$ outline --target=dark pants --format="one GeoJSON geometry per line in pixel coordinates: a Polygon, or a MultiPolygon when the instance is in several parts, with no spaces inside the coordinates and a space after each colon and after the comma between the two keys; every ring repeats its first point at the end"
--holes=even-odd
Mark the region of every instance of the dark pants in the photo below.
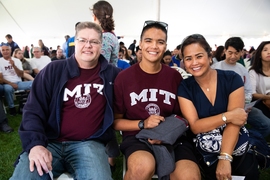
{"type": "MultiPolygon", "coordinates": [[[[233,161],[231,164],[232,168],[232,175],[241,176],[245,176],[245,180],[259,180],[259,173],[257,159],[256,161],[255,155],[248,153],[243,157],[244,156],[235,156],[233,157],[233,161]]],[[[216,169],[218,161],[209,167],[205,164],[203,160],[200,161],[200,166],[204,179],[209,180],[216,180],[216,169]]]]}
{"type": "Polygon", "coordinates": [[[1,100],[2,100],[3,92],[4,94],[3,85],[0,84],[0,123],[2,123],[5,119],[6,121],[6,115],[4,111],[3,104],[1,100]]]}

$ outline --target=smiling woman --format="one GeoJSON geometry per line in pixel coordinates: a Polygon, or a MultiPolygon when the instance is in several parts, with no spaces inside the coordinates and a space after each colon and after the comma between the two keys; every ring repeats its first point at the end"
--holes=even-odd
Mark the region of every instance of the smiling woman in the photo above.
{"type": "Polygon", "coordinates": [[[248,139],[247,130],[244,126],[247,118],[247,114],[244,109],[244,91],[243,82],[240,76],[236,73],[232,71],[214,70],[210,66],[212,60],[211,49],[205,38],[201,35],[196,34],[189,36],[183,40],[181,49],[186,70],[193,76],[184,80],[180,85],[178,89],[178,97],[180,108],[184,117],[188,120],[192,132],[191,136],[195,139],[194,145],[197,151],[196,156],[201,168],[201,171],[205,179],[215,180],[216,179],[231,179],[232,175],[245,176],[246,180],[259,179],[258,164],[251,154],[246,153],[246,148],[248,145],[248,139]]]}

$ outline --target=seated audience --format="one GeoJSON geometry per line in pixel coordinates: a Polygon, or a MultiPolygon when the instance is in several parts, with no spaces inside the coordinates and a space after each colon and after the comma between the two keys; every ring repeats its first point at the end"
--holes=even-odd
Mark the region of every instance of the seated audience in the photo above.
{"type": "Polygon", "coordinates": [[[257,104],[254,106],[260,109],[269,119],[270,110],[269,112],[270,88],[270,41],[263,41],[258,47],[253,57],[253,63],[250,69],[249,73],[251,81],[252,89],[252,93],[253,99],[258,100],[256,99],[261,99],[261,101],[257,104]]]}
{"type": "Polygon", "coordinates": [[[34,47],[33,50],[34,58],[31,59],[30,63],[35,74],[38,74],[45,66],[51,62],[51,59],[47,56],[42,55],[41,53],[41,49],[38,47],[34,47]]]}
{"type": "Polygon", "coordinates": [[[59,48],[58,50],[57,48],[56,55],[56,56],[50,59],[53,60],[51,61],[58,60],[65,59],[65,56],[63,54],[63,50],[59,48]]]}
{"type": "Polygon", "coordinates": [[[16,49],[15,50],[13,54],[13,58],[14,57],[18,59],[22,62],[22,65],[24,73],[23,78],[27,80],[34,80],[33,75],[34,77],[34,74],[32,68],[30,64],[24,57],[22,51],[18,48],[16,49]]]}
{"type": "MultiPolygon", "coordinates": [[[[251,83],[250,76],[247,69],[237,61],[242,57],[242,50],[244,46],[244,43],[240,37],[230,37],[225,43],[225,60],[213,64],[212,66],[214,69],[229,70],[233,71],[240,75],[244,84],[245,94],[247,95],[251,95],[253,91],[251,83]]],[[[262,111],[255,107],[252,107],[250,112],[248,114],[247,123],[255,130],[259,132],[265,137],[269,135],[270,133],[270,119],[263,114],[262,111]]],[[[246,100],[249,101],[250,103],[250,100],[246,100]]]]}
{"type": "Polygon", "coordinates": [[[224,46],[218,46],[216,50],[213,55],[213,63],[215,63],[225,59],[224,46]]]}
{"type": "Polygon", "coordinates": [[[54,50],[50,51],[50,56],[51,60],[55,58],[56,56],[56,54],[57,50],[54,50]]]}
{"type": "Polygon", "coordinates": [[[129,54],[128,51],[128,49],[124,46],[123,46],[119,48],[123,50],[123,58],[121,58],[128,61],[128,62],[132,61],[132,59],[129,54]]]}
{"type": "Polygon", "coordinates": [[[4,95],[8,104],[9,108],[9,113],[12,115],[16,115],[16,109],[14,104],[13,95],[15,90],[27,90],[31,89],[32,81],[23,81],[22,83],[23,71],[22,64],[19,59],[12,57],[11,56],[11,48],[8,44],[3,44],[1,47],[1,52],[3,56],[0,60],[0,82],[2,82],[4,87],[4,95]]]}
{"type": "MultiPolygon", "coordinates": [[[[170,66],[170,65],[172,61],[172,56],[170,51],[168,50],[164,52],[166,53],[163,54],[163,59],[162,57],[161,63],[166,64],[164,65],[170,66]]],[[[173,63],[173,66],[177,66],[177,64],[173,63]]]]}
{"type": "Polygon", "coordinates": [[[130,65],[127,61],[126,61],[120,58],[123,58],[123,54],[124,54],[122,49],[119,49],[119,53],[118,54],[119,58],[117,62],[117,67],[121,69],[125,69],[131,66],[130,65]]]}
{"type": "Polygon", "coordinates": [[[139,62],[141,62],[142,58],[142,52],[139,46],[137,46],[136,49],[135,53],[136,55],[134,59],[130,61],[130,65],[133,65],[139,62]]]}

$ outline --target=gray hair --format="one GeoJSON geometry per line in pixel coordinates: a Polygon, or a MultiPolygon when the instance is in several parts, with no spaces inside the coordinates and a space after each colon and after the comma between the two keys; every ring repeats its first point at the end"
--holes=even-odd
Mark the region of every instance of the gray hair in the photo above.
{"type": "Polygon", "coordinates": [[[37,47],[33,47],[33,50],[36,49],[40,51],[41,51],[41,48],[36,46],[37,47]]]}
{"type": "Polygon", "coordinates": [[[100,27],[101,26],[95,23],[91,22],[86,21],[88,22],[80,22],[76,27],[76,31],[75,36],[77,37],[79,31],[80,31],[87,28],[90,29],[92,29],[96,31],[100,36],[100,40],[102,43],[102,28],[100,27]]]}

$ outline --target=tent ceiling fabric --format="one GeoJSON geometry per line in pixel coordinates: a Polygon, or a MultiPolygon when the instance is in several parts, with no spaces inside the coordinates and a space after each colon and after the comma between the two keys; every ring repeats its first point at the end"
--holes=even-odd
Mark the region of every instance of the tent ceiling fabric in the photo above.
{"type": "MultiPolygon", "coordinates": [[[[114,9],[115,31],[117,35],[123,35],[126,37],[120,40],[125,42],[127,46],[135,39],[139,40],[139,37],[145,20],[158,20],[163,21],[169,24],[168,35],[168,47],[172,49],[181,42],[185,36],[195,33],[199,33],[203,35],[212,42],[219,41],[223,43],[229,36],[239,36],[245,38],[257,39],[262,40],[266,38],[270,39],[270,23],[268,22],[270,15],[270,1],[268,0],[207,0],[158,0],[108,0],[112,5],[114,9]]],[[[64,41],[64,36],[67,34],[73,36],[75,23],[81,21],[92,21],[92,13],[89,9],[97,0],[21,0],[0,0],[0,42],[6,42],[5,35],[10,33],[15,41],[21,46],[32,44],[36,45],[38,39],[42,39],[46,44],[58,43],[52,46],[61,45],[64,41]]]]}

